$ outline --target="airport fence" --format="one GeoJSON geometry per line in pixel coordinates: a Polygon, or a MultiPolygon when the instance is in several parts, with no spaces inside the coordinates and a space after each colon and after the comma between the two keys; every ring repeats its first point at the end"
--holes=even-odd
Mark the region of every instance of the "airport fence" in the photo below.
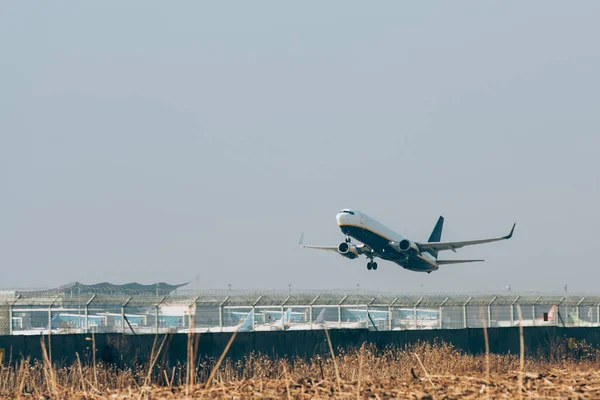
{"type": "Polygon", "coordinates": [[[62,334],[95,332],[100,333],[144,334],[165,333],[255,331],[334,329],[365,329],[381,331],[435,329],[449,329],[524,326],[556,326],[563,327],[600,326],[600,296],[488,295],[418,295],[345,292],[223,292],[177,293],[166,295],[103,293],[86,294],[82,293],[22,292],[0,292],[0,335],[62,334]]]}

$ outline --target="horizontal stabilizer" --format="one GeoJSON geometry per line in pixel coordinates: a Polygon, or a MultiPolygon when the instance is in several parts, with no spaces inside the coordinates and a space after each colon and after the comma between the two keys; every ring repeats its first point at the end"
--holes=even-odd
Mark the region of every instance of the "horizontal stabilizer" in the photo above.
{"type": "Polygon", "coordinates": [[[467,263],[476,262],[482,262],[486,260],[437,260],[438,265],[451,264],[467,263]]]}

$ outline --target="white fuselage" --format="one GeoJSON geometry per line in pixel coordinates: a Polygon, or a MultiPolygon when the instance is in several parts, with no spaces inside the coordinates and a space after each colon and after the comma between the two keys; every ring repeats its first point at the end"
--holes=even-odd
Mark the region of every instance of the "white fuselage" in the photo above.
{"type": "Polygon", "coordinates": [[[348,226],[353,226],[368,230],[375,233],[391,242],[399,242],[406,238],[395,232],[371,217],[359,211],[353,210],[354,215],[347,213],[339,213],[335,216],[339,227],[348,226]]]}
{"type": "Polygon", "coordinates": [[[343,233],[366,245],[374,251],[377,256],[383,259],[397,263],[408,269],[419,271],[430,271],[438,268],[436,258],[427,252],[419,252],[411,256],[410,261],[397,252],[391,251],[390,245],[394,243],[399,243],[406,238],[362,212],[355,210],[343,210],[336,215],[337,223],[343,233]]]}

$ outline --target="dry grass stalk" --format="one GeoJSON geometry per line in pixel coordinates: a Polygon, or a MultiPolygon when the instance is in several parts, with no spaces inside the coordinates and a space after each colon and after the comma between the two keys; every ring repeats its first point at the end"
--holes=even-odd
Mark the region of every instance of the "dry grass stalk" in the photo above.
{"type": "Polygon", "coordinates": [[[51,317],[49,321],[48,332],[48,354],[50,365],[52,365],[52,345],[51,336],[52,326],[52,322],[51,317]]]}
{"type": "Polygon", "coordinates": [[[186,389],[186,399],[189,395],[190,386],[193,385],[194,367],[193,358],[192,353],[193,355],[192,334],[192,319],[190,316],[190,325],[188,330],[187,341],[187,366],[186,389]]]}
{"type": "Polygon", "coordinates": [[[96,347],[95,334],[93,330],[92,331],[92,349],[93,367],[94,381],[94,385],[97,389],[98,385],[97,367],[96,358],[96,347]]]}
{"type": "Polygon", "coordinates": [[[518,381],[519,385],[519,398],[522,399],[523,395],[523,386],[524,364],[524,340],[522,320],[522,315],[520,305],[521,304],[517,304],[517,309],[519,321],[520,352],[519,375],[518,381]]]}
{"type": "Polygon", "coordinates": [[[41,342],[42,354],[44,362],[44,375],[46,376],[47,380],[48,391],[54,395],[55,399],[59,399],[56,381],[54,374],[54,368],[49,359],[45,344],[43,335],[41,335],[41,342]]]}
{"type": "Polygon", "coordinates": [[[488,318],[486,322],[486,319],[483,314],[483,308],[482,313],[483,328],[485,343],[485,348],[486,370],[486,398],[490,399],[489,398],[489,387],[491,383],[490,380],[490,359],[489,340],[487,328],[487,324],[490,322],[488,318]]]}
{"type": "Polygon", "coordinates": [[[26,360],[20,362],[19,373],[21,377],[20,382],[18,388],[18,393],[19,399],[21,398],[24,390],[25,382],[26,379],[28,375],[28,368],[30,360],[29,356],[26,360]]]}
{"type": "Polygon", "coordinates": [[[155,365],[160,355],[168,335],[164,335],[159,347],[155,354],[155,352],[154,348],[156,344],[156,338],[151,352],[152,354],[147,376],[145,382],[144,381],[144,386],[149,386],[151,383],[152,372],[155,365]]]}
{"type": "Polygon", "coordinates": [[[291,400],[291,397],[289,384],[289,380],[286,367],[285,368],[285,364],[283,367],[285,383],[286,387],[286,391],[288,400],[291,400]]]}
{"type": "Polygon", "coordinates": [[[364,342],[361,346],[359,353],[359,361],[358,372],[357,395],[357,400],[361,399],[360,398],[361,386],[362,371],[364,360],[364,356],[365,344],[364,342]]]}
{"type": "Polygon", "coordinates": [[[418,355],[419,354],[413,353],[417,360],[424,372],[432,387],[435,389],[435,386],[425,367],[421,361],[418,355]]]}
{"type": "Polygon", "coordinates": [[[330,352],[334,365],[336,380],[338,388],[338,391],[341,391],[341,382],[339,370],[337,362],[330,337],[329,333],[327,328],[324,329],[326,336],[330,352]]]}
{"type": "Polygon", "coordinates": [[[215,366],[214,366],[208,379],[205,386],[207,388],[209,387],[213,379],[216,372],[219,368],[224,358],[232,344],[238,332],[239,328],[234,331],[234,332],[217,362],[215,366]]]}
{"type": "Polygon", "coordinates": [[[76,353],[77,363],[79,376],[80,378],[80,386],[81,390],[85,393],[87,392],[86,385],[86,381],[83,374],[83,371],[80,358],[78,353],[76,353]]]}

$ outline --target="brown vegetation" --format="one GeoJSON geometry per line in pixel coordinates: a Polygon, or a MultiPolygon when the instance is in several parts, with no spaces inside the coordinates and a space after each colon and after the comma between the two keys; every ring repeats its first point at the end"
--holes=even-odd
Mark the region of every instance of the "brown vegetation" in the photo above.
{"type": "MultiPolygon", "coordinates": [[[[196,360],[192,369],[183,364],[169,367],[156,363],[162,344],[157,340],[156,351],[148,365],[119,370],[114,366],[101,363],[79,361],[69,366],[52,366],[48,357],[40,362],[14,361],[0,368],[0,398],[107,399],[159,398],[174,399],[212,397],[321,398],[325,397],[344,398],[489,398],[548,397],[600,397],[600,373],[595,372],[600,364],[597,352],[584,344],[570,345],[576,353],[557,350],[548,354],[525,358],[522,374],[519,355],[468,355],[447,344],[420,343],[402,348],[377,349],[368,345],[358,350],[337,352],[334,357],[315,357],[308,361],[300,359],[275,359],[259,354],[250,354],[238,362],[223,357],[219,363],[214,360],[196,360]]],[[[188,357],[192,357],[193,350],[189,350],[188,357]]]]}

